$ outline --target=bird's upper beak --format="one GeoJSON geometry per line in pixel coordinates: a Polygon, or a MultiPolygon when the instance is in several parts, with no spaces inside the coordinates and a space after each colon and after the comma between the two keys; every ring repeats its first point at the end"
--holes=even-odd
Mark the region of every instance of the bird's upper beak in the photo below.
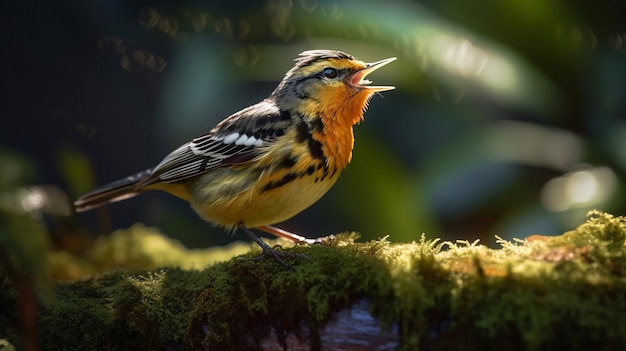
{"type": "Polygon", "coordinates": [[[373,92],[379,92],[383,91],[392,90],[396,88],[393,86],[373,86],[367,85],[373,83],[370,81],[365,79],[366,76],[371,73],[389,63],[396,60],[396,57],[392,57],[372,63],[367,64],[367,66],[353,74],[350,79],[350,83],[355,87],[373,92]]]}

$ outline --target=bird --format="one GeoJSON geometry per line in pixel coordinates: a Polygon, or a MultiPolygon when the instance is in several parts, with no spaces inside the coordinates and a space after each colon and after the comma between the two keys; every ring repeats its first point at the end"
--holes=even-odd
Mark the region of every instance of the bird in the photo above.
{"type": "Polygon", "coordinates": [[[149,190],[161,190],[187,201],[201,218],[230,232],[240,230],[262,248],[260,258],[269,255],[286,267],[292,269],[283,259],[287,254],[270,247],[250,229],[255,229],[302,244],[317,244],[321,239],[311,239],[274,226],[296,215],[316,202],[332,187],[351,160],[354,143],[353,126],[361,122],[371,97],[377,93],[396,89],[392,86],[374,86],[365,76],[397,59],[393,57],[370,63],[366,63],[344,52],[333,50],[308,50],[299,54],[294,65],[267,98],[227,117],[208,132],[182,145],[163,158],[156,166],[105,185],[81,196],[74,203],[76,212],[81,212],[133,197],[149,190]]]}

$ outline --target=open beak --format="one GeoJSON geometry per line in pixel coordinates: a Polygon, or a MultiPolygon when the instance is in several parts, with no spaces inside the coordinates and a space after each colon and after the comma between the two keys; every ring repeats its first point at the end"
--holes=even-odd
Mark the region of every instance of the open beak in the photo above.
{"type": "Polygon", "coordinates": [[[396,57],[392,57],[372,63],[367,64],[367,66],[353,74],[350,80],[351,85],[355,87],[373,92],[379,92],[383,91],[392,90],[396,88],[393,86],[369,86],[372,82],[364,78],[371,73],[389,63],[396,60],[396,57]]]}

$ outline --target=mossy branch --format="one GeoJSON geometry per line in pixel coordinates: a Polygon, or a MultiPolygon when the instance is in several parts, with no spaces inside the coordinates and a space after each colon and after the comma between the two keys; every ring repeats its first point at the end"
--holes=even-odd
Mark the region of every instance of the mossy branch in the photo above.
{"type": "MultiPolygon", "coordinates": [[[[422,239],[415,243],[395,244],[384,239],[363,243],[354,242],[354,235],[344,234],[328,246],[294,247],[285,250],[306,254],[311,260],[294,260],[295,273],[272,261],[251,262],[250,256],[239,257],[201,269],[200,252],[182,255],[197,260],[193,265],[181,263],[170,257],[169,267],[145,270],[109,269],[102,273],[93,273],[106,259],[81,259],[93,277],[58,283],[39,292],[39,343],[43,350],[92,350],[99,349],[186,350],[333,349],[482,350],[487,349],[540,350],[556,348],[574,350],[626,349],[626,227],[624,219],[595,211],[590,213],[587,221],[575,230],[556,237],[535,237],[512,242],[499,240],[501,248],[495,250],[470,242],[444,243],[422,239]]],[[[9,280],[0,280],[1,336],[15,345],[21,345],[15,308],[16,293],[9,280]]],[[[126,243],[124,253],[156,234],[143,227],[134,227],[134,231],[143,233],[120,232],[109,237],[93,252],[104,251],[115,240],[141,240],[135,244],[126,243]]],[[[52,255],[56,267],[75,267],[77,260],[52,255]]],[[[176,246],[170,249],[155,250],[161,255],[186,251],[176,246]]],[[[158,258],[148,259],[141,253],[143,264],[158,264],[158,258]]]]}

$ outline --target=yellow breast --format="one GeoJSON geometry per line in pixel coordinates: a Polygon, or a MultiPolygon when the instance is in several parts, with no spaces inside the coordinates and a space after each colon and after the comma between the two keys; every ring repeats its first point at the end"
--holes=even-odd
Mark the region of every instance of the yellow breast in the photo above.
{"type": "Polygon", "coordinates": [[[232,168],[218,170],[198,178],[187,185],[190,189],[188,193],[193,194],[190,200],[192,207],[200,216],[209,221],[224,227],[233,229],[241,223],[251,228],[278,223],[287,220],[310,206],[318,200],[329,190],[339,177],[339,171],[334,174],[325,173],[323,168],[314,172],[295,173],[282,171],[256,170],[252,172],[248,169],[240,169],[232,168]]]}

